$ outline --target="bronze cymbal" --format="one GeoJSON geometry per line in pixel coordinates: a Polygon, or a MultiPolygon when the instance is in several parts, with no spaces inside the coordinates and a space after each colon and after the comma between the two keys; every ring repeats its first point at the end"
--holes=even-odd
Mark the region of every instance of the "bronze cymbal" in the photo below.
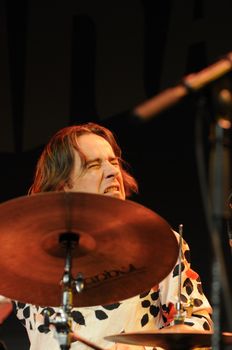
{"type": "Polygon", "coordinates": [[[212,332],[208,331],[191,330],[191,331],[186,330],[178,331],[178,328],[176,331],[166,328],[161,330],[156,330],[143,332],[131,333],[123,333],[115,335],[105,337],[106,340],[114,342],[135,345],[145,346],[160,347],[166,350],[179,350],[210,347],[211,343],[212,332]]]}
{"type": "Polygon", "coordinates": [[[85,281],[85,288],[81,294],[74,293],[73,306],[87,306],[103,304],[108,304],[128,298],[147,290],[165,278],[174,266],[178,255],[178,244],[175,236],[168,223],[158,215],[149,209],[132,201],[117,199],[102,195],[72,192],[49,192],[19,197],[0,204],[0,245],[1,249],[0,260],[1,277],[0,294],[19,301],[44,306],[59,306],[61,302],[61,289],[60,282],[63,275],[66,251],[59,242],[60,235],[67,232],[72,232],[79,241],[73,250],[72,269],[72,274],[75,278],[79,272],[83,274],[85,281]]]}

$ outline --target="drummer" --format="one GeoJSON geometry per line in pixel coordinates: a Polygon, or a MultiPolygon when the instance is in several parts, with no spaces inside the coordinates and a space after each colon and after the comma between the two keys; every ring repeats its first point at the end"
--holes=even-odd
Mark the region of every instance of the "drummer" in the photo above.
{"type": "MultiPolygon", "coordinates": [[[[58,191],[66,191],[85,192],[114,197],[121,200],[125,200],[133,193],[138,191],[137,181],[125,170],[125,163],[121,157],[121,151],[111,131],[95,123],[87,123],[64,128],[55,134],[45,148],[38,161],[33,184],[28,192],[32,195],[39,192],[58,191]]],[[[178,269],[176,264],[171,273],[162,281],[147,292],[124,301],[120,301],[110,305],[77,308],[73,308],[71,315],[73,319],[72,331],[84,338],[104,348],[110,348],[115,346],[119,349],[129,347],[121,344],[114,344],[104,339],[105,336],[125,332],[133,332],[153,330],[173,326],[176,313],[176,304],[178,300],[178,269]]],[[[190,329],[205,331],[212,330],[212,323],[211,318],[212,308],[203,292],[199,274],[191,269],[189,259],[189,248],[187,243],[183,241],[182,250],[182,283],[181,300],[185,308],[183,330],[190,329]]],[[[43,314],[46,308],[15,302],[15,308],[18,319],[25,325],[31,345],[29,350],[59,350],[60,346],[56,338],[54,329],[45,329],[43,325],[43,314]]],[[[71,344],[71,349],[85,350],[87,346],[78,341],[71,344]]],[[[47,305],[52,319],[59,308],[52,308],[47,305]]],[[[179,234],[175,233],[177,240],[179,234]]]]}

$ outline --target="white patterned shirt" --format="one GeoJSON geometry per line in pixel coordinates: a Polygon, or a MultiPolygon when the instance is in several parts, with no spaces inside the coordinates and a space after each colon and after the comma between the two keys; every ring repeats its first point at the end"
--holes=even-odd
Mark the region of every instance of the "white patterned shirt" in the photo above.
{"type": "MultiPolygon", "coordinates": [[[[128,348],[132,349],[134,346],[117,345],[104,339],[106,336],[118,334],[124,332],[130,332],[149,331],[165,327],[174,323],[174,316],[176,311],[175,306],[178,300],[178,275],[179,265],[177,260],[176,265],[166,278],[148,292],[110,305],[73,308],[71,312],[72,322],[72,331],[91,342],[103,348],[110,348],[114,347],[122,349],[128,348]]],[[[182,283],[181,298],[183,305],[187,304],[191,298],[193,304],[192,317],[185,316],[185,324],[189,325],[198,330],[212,330],[212,324],[211,317],[212,309],[206,297],[203,292],[200,277],[190,266],[190,251],[187,243],[183,240],[182,251],[182,259],[181,266],[182,274],[181,279],[182,283]]],[[[18,318],[25,326],[30,340],[30,350],[59,350],[60,348],[54,329],[45,329],[43,316],[45,308],[50,311],[51,318],[55,317],[60,308],[48,307],[46,308],[14,301],[15,312],[18,318]]],[[[78,341],[71,343],[71,350],[89,350],[89,347],[78,341]]],[[[139,350],[139,346],[135,346],[135,350],[139,350]]]]}

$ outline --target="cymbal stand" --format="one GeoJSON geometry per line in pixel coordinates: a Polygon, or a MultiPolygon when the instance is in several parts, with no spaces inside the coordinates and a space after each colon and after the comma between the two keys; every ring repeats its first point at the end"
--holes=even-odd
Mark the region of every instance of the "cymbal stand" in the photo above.
{"type": "Polygon", "coordinates": [[[44,325],[46,329],[51,325],[55,325],[57,338],[60,345],[61,350],[68,350],[71,345],[71,327],[72,323],[71,312],[73,300],[73,286],[79,294],[83,290],[84,286],[84,281],[82,275],[79,273],[76,279],[73,278],[71,273],[72,263],[72,251],[77,243],[78,245],[79,235],[72,233],[65,233],[60,235],[59,243],[66,248],[66,258],[64,272],[62,280],[62,302],[61,307],[55,318],[56,319],[50,319],[49,314],[45,312],[44,319],[44,325]]]}
{"type": "Polygon", "coordinates": [[[175,325],[184,323],[184,313],[183,306],[181,300],[181,280],[182,282],[181,274],[182,265],[181,267],[182,250],[182,246],[183,228],[183,224],[180,224],[179,227],[179,233],[180,237],[179,244],[179,254],[178,259],[179,263],[178,268],[178,300],[176,304],[176,309],[177,311],[174,318],[174,323],[175,325]]]}

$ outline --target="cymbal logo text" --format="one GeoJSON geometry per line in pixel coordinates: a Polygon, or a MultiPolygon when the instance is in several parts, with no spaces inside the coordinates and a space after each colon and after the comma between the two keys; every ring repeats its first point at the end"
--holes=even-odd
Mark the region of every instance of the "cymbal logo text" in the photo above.
{"type": "Polygon", "coordinates": [[[133,264],[129,264],[128,268],[123,267],[119,269],[117,269],[106,271],[106,270],[96,275],[91,277],[87,277],[84,281],[85,285],[85,289],[86,289],[97,286],[105,281],[106,283],[110,280],[116,280],[123,277],[128,277],[129,274],[140,273],[144,271],[144,267],[136,268],[133,264]]]}

